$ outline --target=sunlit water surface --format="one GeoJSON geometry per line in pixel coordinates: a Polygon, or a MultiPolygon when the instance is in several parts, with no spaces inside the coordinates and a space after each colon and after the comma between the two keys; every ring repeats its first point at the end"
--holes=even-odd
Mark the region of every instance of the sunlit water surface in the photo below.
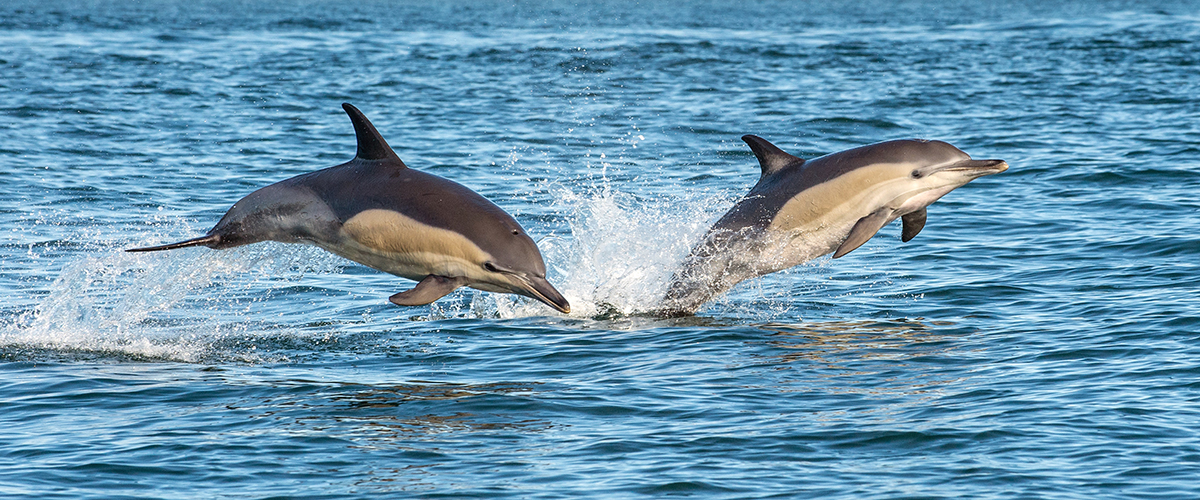
{"type": "Polygon", "coordinates": [[[7,2],[0,6],[0,253],[0,496],[42,498],[446,497],[475,498],[1196,498],[1200,466],[1200,5],[1190,2],[863,3],[843,8],[837,2],[536,4],[343,2],[7,2]],[[462,182],[512,213],[539,242],[553,281],[574,306],[569,317],[526,299],[462,290],[428,307],[396,308],[386,298],[413,284],[308,247],[269,243],[231,250],[128,254],[121,250],[202,235],[234,201],[257,187],[352,158],[355,138],[340,103],[359,105],[408,165],[462,182]],[[650,314],[691,244],[758,179],[758,165],[739,137],[751,132],[807,158],[881,140],[914,137],[947,140],[978,158],[1005,158],[1011,170],[970,183],[932,206],[924,232],[902,245],[897,224],[837,262],[826,258],[740,285],[690,318],[660,319],[650,314]]]}

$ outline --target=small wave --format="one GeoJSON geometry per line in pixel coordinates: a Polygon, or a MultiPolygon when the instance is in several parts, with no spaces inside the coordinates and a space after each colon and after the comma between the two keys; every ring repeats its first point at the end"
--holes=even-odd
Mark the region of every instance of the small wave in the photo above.
{"type": "Polygon", "coordinates": [[[274,28],[309,30],[327,30],[336,29],[344,27],[346,23],[333,19],[320,19],[308,17],[294,17],[280,20],[273,22],[270,26],[274,28]]]}
{"type": "Polygon", "coordinates": [[[802,124],[817,127],[826,127],[830,128],[839,127],[866,127],[881,130],[887,130],[902,129],[906,127],[891,121],[879,119],[865,119],[841,116],[832,116],[807,120],[802,124]]]}

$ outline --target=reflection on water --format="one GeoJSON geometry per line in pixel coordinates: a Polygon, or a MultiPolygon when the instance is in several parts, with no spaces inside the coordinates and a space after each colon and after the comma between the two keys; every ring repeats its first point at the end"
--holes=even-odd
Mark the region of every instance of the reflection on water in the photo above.
{"type": "Polygon", "coordinates": [[[528,417],[540,413],[528,406],[534,404],[541,384],[510,382],[463,384],[419,381],[411,383],[378,385],[346,384],[331,385],[302,381],[276,381],[268,384],[278,393],[273,398],[243,401],[241,406],[222,408],[226,411],[248,411],[247,421],[264,422],[251,430],[237,429],[231,433],[256,441],[285,439],[288,443],[301,440],[336,443],[348,450],[389,456],[385,463],[330,463],[323,474],[352,474],[360,476],[356,486],[372,491],[419,491],[447,485],[473,487],[464,478],[464,465],[496,454],[495,443],[510,443],[512,454],[541,456],[546,452],[535,447],[516,445],[558,426],[546,419],[528,417]]]}
{"type": "Polygon", "coordinates": [[[953,360],[961,357],[959,336],[948,331],[954,324],[947,322],[924,322],[916,320],[891,320],[887,321],[835,321],[799,324],[768,323],[759,327],[773,333],[766,344],[781,351],[763,360],[765,364],[792,367],[779,380],[781,392],[813,392],[827,396],[853,395],[870,401],[865,406],[856,400],[846,403],[845,408],[824,412],[820,418],[839,421],[848,416],[876,415],[893,415],[905,408],[921,406],[940,398],[948,387],[963,385],[970,378],[966,372],[947,370],[941,360],[953,360]]]}
{"type": "Polygon", "coordinates": [[[505,416],[507,412],[476,411],[472,408],[520,409],[522,400],[534,397],[539,383],[509,383],[463,384],[428,382],[371,386],[352,384],[336,386],[297,396],[289,395],[249,404],[241,408],[254,410],[253,418],[281,417],[295,411],[299,417],[293,420],[293,425],[319,428],[332,437],[369,439],[370,443],[358,443],[364,446],[401,446],[407,440],[432,438],[449,433],[482,432],[501,430],[539,431],[551,426],[547,421],[505,416]]]}
{"type": "Polygon", "coordinates": [[[908,346],[921,347],[954,339],[936,331],[934,327],[953,326],[948,322],[932,322],[928,324],[915,320],[904,319],[884,321],[869,320],[849,321],[833,321],[798,324],[772,323],[763,324],[758,327],[775,333],[771,345],[792,351],[780,356],[786,360],[799,357],[822,357],[821,353],[852,350],[860,352],[867,357],[894,357],[898,359],[930,352],[925,350],[900,350],[908,346]]]}
{"type": "Polygon", "coordinates": [[[454,384],[418,381],[413,384],[374,387],[351,395],[335,397],[336,400],[348,403],[355,408],[392,408],[406,402],[430,400],[452,400],[488,394],[519,395],[529,396],[533,394],[532,388],[540,383],[508,383],[504,382],[481,384],[454,384]]]}

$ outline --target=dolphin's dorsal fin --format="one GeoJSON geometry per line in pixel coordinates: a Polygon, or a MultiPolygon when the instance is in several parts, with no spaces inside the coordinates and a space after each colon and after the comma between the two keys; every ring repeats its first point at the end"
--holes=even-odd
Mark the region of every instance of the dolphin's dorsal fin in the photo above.
{"type": "Polygon", "coordinates": [[[357,139],[357,148],[356,159],[367,160],[378,160],[395,159],[399,162],[399,158],[376,129],[360,110],[348,103],[343,103],[342,107],[349,116],[354,127],[357,139]]]}
{"type": "Polygon", "coordinates": [[[764,177],[779,171],[788,166],[803,164],[805,160],[787,153],[766,140],[754,135],[745,135],[742,138],[750,147],[758,159],[762,170],[761,176],[764,177]]]}

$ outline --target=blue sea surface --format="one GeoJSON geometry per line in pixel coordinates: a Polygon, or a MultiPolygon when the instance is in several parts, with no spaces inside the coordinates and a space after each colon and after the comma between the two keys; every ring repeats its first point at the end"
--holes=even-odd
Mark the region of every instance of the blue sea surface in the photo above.
{"type": "Polygon", "coordinates": [[[52,1],[7,0],[0,5],[0,323],[0,498],[345,498],[900,498],[1200,499],[1200,5],[1197,1],[604,2],[52,1]],[[552,281],[573,304],[569,316],[527,299],[463,289],[430,306],[400,309],[386,299],[414,284],[306,246],[266,243],[221,251],[197,248],[139,255],[122,250],[201,236],[238,198],[263,185],[352,159],[356,144],[342,102],[359,106],[409,166],[461,182],[513,214],[541,246],[552,281]],[[740,136],[756,134],[805,159],[883,140],[916,137],[949,141],[976,158],[1004,158],[1011,170],[971,182],[929,207],[929,223],[915,240],[901,244],[897,223],[843,259],[825,258],[741,284],[691,317],[667,319],[652,315],[673,272],[707,228],[756,182],[760,168],[740,136]]]}

